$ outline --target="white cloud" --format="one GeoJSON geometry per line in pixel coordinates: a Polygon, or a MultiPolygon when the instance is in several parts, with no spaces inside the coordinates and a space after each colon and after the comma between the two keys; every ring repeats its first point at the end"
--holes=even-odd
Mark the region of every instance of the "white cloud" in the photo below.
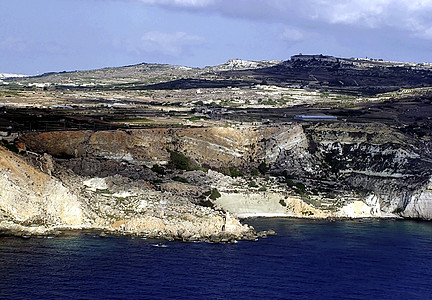
{"type": "Polygon", "coordinates": [[[145,52],[157,52],[173,56],[177,56],[181,55],[186,47],[192,46],[200,43],[204,40],[201,37],[183,32],[168,33],[164,32],[156,31],[151,31],[144,34],[141,38],[139,49],[145,52]]]}
{"type": "Polygon", "coordinates": [[[214,0],[139,0],[142,2],[156,5],[169,6],[190,7],[204,7],[214,3],[216,1],[214,0]]]}
{"type": "Polygon", "coordinates": [[[314,23],[317,27],[325,25],[355,26],[359,28],[371,29],[380,28],[391,28],[408,32],[417,37],[427,37],[431,35],[426,32],[432,27],[432,0],[310,0],[306,1],[290,0],[189,0],[138,0],[146,3],[170,9],[188,9],[194,11],[200,11],[213,14],[213,13],[236,18],[248,18],[254,20],[262,20],[268,22],[275,22],[299,28],[310,26],[314,23]]]}
{"type": "Polygon", "coordinates": [[[281,39],[284,40],[291,41],[293,42],[302,40],[305,38],[305,34],[302,31],[295,28],[285,28],[280,36],[281,39]]]}

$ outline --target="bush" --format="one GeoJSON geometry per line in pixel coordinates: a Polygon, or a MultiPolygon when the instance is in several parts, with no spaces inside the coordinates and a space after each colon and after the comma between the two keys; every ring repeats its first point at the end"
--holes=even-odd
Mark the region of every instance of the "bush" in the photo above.
{"type": "Polygon", "coordinates": [[[294,182],[290,179],[286,179],[286,182],[289,187],[293,187],[295,185],[294,182]]]}
{"type": "Polygon", "coordinates": [[[239,177],[245,175],[235,167],[230,167],[229,170],[229,175],[232,177],[239,177]]]}
{"type": "Polygon", "coordinates": [[[260,162],[262,163],[258,166],[258,170],[262,175],[266,175],[264,174],[269,170],[269,166],[264,162],[260,162]]]}
{"type": "Polygon", "coordinates": [[[213,200],[215,200],[220,197],[221,197],[221,195],[219,191],[215,188],[210,191],[206,191],[208,192],[203,193],[203,196],[208,197],[213,200]]]}
{"type": "Polygon", "coordinates": [[[259,187],[255,181],[251,181],[249,184],[249,187],[254,187],[255,188],[259,187]]]}
{"type": "Polygon", "coordinates": [[[300,193],[305,193],[306,188],[304,184],[300,183],[298,183],[295,185],[296,187],[300,193]]]}
{"type": "Polygon", "coordinates": [[[156,173],[161,175],[165,175],[165,171],[164,168],[156,164],[152,166],[151,170],[156,173]]]}
{"type": "Polygon", "coordinates": [[[207,200],[202,200],[198,203],[200,206],[214,208],[214,204],[211,201],[207,200]]]}
{"type": "Polygon", "coordinates": [[[178,176],[176,176],[171,179],[178,182],[186,183],[190,183],[189,182],[186,178],[178,176]]]}
{"type": "Polygon", "coordinates": [[[171,164],[175,166],[178,169],[189,171],[194,170],[194,169],[190,160],[190,159],[183,154],[179,152],[173,151],[169,151],[170,155],[171,164]]]}
{"type": "Polygon", "coordinates": [[[283,206],[286,207],[287,206],[285,201],[282,199],[278,202],[283,206]]]}
{"type": "Polygon", "coordinates": [[[216,189],[212,189],[210,197],[210,199],[215,200],[220,197],[221,197],[221,196],[220,192],[216,189]]]}

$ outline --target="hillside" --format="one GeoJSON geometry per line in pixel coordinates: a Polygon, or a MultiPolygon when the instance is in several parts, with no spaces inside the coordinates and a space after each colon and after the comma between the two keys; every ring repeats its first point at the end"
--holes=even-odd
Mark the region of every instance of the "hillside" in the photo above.
{"type": "Polygon", "coordinates": [[[146,90],[161,89],[225,88],[230,87],[251,87],[257,85],[272,85],[280,87],[293,87],[330,90],[352,93],[363,93],[368,95],[397,90],[401,88],[415,88],[432,86],[432,65],[424,63],[402,63],[368,59],[342,58],[320,55],[295,55],[286,61],[250,61],[235,59],[214,67],[196,68],[158,64],[149,64],[145,63],[117,68],[105,68],[97,70],[51,73],[29,78],[10,80],[25,86],[68,88],[93,89],[142,89],[146,90]]]}
{"type": "Polygon", "coordinates": [[[237,216],[277,216],[311,218],[341,218],[382,217],[432,219],[432,67],[428,64],[398,63],[367,59],[349,59],[318,55],[297,55],[286,61],[261,61],[231,60],[219,66],[198,68],[153,64],[142,64],[118,68],[45,74],[37,77],[5,79],[0,85],[0,103],[1,176],[4,188],[0,191],[0,227],[12,234],[50,232],[64,228],[87,228],[122,234],[134,234],[172,239],[219,241],[251,239],[264,235],[239,222],[237,216]]]}

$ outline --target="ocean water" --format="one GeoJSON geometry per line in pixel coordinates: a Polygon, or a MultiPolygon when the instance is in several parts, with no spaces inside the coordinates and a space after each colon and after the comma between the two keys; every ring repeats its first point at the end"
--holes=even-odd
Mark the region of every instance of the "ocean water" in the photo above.
{"type": "Polygon", "coordinates": [[[94,234],[75,233],[53,238],[36,238],[26,239],[7,237],[0,238],[0,299],[7,299],[432,299],[432,222],[380,220],[330,221],[284,219],[256,219],[246,221],[259,229],[275,229],[278,234],[256,242],[242,241],[236,244],[224,244],[161,242],[168,247],[154,247],[161,241],[127,237],[113,237],[101,238],[94,234]]]}

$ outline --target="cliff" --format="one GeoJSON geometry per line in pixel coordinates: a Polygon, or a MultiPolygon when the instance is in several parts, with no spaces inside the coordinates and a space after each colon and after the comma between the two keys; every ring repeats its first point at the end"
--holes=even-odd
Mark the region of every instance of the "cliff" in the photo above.
{"type": "Polygon", "coordinates": [[[117,234],[134,234],[171,239],[200,240],[212,239],[212,241],[248,238],[255,239],[254,230],[222,212],[194,204],[185,198],[171,193],[152,190],[148,182],[140,181],[133,181],[121,176],[110,176],[102,178],[88,178],[76,175],[58,165],[49,154],[39,155],[32,153],[24,156],[20,156],[0,147],[0,219],[0,228],[3,234],[16,234],[20,235],[47,234],[66,229],[86,229],[101,230],[117,234]]]}
{"type": "Polygon", "coordinates": [[[150,183],[157,190],[183,195],[194,203],[200,203],[207,192],[216,189],[222,193],[219,199],[210,199],[211,204],[241,215],[263,215],[267,214],[302,217],[374,217],[393,216],[432,219],[431,194],[432,163],[430,137],[426,136],[420,139],[398,129],[381,123],[361,123],[337,122],[333,123],[312,123],[266,126],[250,126],[199,128],[153,129],[102,131],[47,132],[21,135],[21,139],[31,151],[51,154],[59,166],[72,170],[76,176],[107,177],[116,174],[132,180],[143,180],[150,183]],[[186,167],[173,166],[173,153],[180,153],[187,162],[186,167]]]}
{"type": "Polygon", "coordinates": [[[189,240],[254,239],[257,235],[252,228],[241,224],[235,215],[242,217],[265,215],[313,218],[390,217],[432,219],[432,122],[431,65],[409,64],[359,59],[347,59],[318,55],[300,55],[283,62],[270,61],[256,62],[233,60],[219,66],[200,69],[175,66],[150,64],[67,73],[46,74],[38,77],[12,79],[0,87],[4,106],[0,107],[0,142],[17,153],[1,148],[0,227],[9,232],[48,232],[62,228],[90,228],[122,234],[133,234],[189,240]],[[327,115],[327,122],[319,118],[295,119],[296,115],[327,115]]]}

